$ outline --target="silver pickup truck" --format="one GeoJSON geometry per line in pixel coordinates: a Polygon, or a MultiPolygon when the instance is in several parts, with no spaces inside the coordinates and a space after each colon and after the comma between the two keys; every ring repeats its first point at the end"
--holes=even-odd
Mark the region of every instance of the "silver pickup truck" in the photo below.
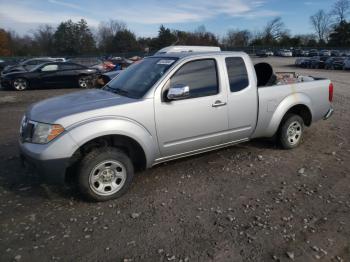
{"type": "Polygon", "coordinates": [[[81,192],[91,200],[102,201],[119,197],[126,191],[132,182],[134,171],[142,170],[163,162],[240,143],[256,138],[277,136],[282,148],[289,149],[297,147],[302,140],[304,128],[319,120],[329,118],[332,114],[333,85],[330,80],[299,76],[289,83],[285,83],[277,78],[268,64],[258,64],[254,66],[249,56],[241,52],[221,52],[217,50],[206,51],[202,46],[199,52],[193,47],[169,47],[128,68],[106,85],[102,90],[92,89],[53,98],[32,105],[24,115],[20,130],[20,150],[22,159],[33,166],[50,182],[68,182],[74,177],[81,192]]]}

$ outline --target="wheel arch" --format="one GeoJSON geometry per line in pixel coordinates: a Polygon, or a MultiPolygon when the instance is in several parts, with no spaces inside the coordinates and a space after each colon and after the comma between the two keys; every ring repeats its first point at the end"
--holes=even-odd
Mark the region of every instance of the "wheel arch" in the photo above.
{"type": "Polygon", "coordinates": [[[96,147],[110,146],[120,148],[129,155],[132,160],[136,170],[142,170],[152,165],[158,151],[158,147],[156,146],[156,142],[153,137],[144,127],[128,121],[119,119],[105,119],[103,120],[92,121],[70,129],[68,131],[73,140],[76,142],[77,146],[71,154],[71,158],[69,167],[73,167],[81,160],[83,156],[96,147]]]}
{"type": "Polygon", "coordinates": [[[267,136],[270,137],[274,135],[279,130],[280,126],[284,119],[286,115],[293,113],[302,117],[306,126],[310,126],[312,124],[313,114],[311,108],[312,108],[311,103],[311,99],[306,95],[302,93],[294,93],[283,100],[279,105],[275,111],[269,123],[267,130],[267,136]]]}

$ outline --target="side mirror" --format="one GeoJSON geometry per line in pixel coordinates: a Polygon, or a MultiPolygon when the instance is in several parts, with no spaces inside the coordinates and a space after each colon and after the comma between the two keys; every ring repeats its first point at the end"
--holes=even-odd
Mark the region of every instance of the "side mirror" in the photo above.
{"type": "Polygon", "coordinates": [[[181,84],[176,85],[171,87],[170,88],[167,94],[167,98],[170,100],[178,100],[188,98],[190,95],[190,90],[189,86],[181,84]]]}

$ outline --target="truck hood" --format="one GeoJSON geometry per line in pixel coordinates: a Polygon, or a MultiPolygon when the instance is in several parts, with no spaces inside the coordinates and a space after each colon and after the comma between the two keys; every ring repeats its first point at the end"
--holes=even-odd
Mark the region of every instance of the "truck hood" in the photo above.
{"type": "MultiPolygon", "coordinates": [[[[80,113],[85,116],[89,111],[93,111],[93,116],[98,116],[99,109],[118,106],[136,101],[137,100],[125,97],[103,90],[87,90],[73,93],[44,100],[31,106],[27,112],[26,116],[31,120],[50,124],[57,123],[61,124],[65,127],[65,123],[60,123],[59,120],[67,117],[76,115],[80,113]]],[[[85,117],[83,117],[78,120],[84,120],[85,117]]],[[[112,111],[116,114],[115,110],[112,111]]]]}

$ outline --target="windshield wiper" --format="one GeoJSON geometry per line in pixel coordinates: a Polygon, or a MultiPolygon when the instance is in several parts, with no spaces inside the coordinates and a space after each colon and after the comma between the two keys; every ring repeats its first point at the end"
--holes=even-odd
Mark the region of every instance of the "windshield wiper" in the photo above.
{"type": "Polygon", "coordinates": [[[123,96],[128,96],[129,95],[129,91],[118,88],[114,89],[113,89],[115,93],[116,93],[123,96]]]}
{"type": "Polygon", "coordinates": [[[110,85],[106,84],[103,88],[103,90],[109,91],[123,96],[129,97],[129,92],[126,90],[125,90],[118,88],[112,88],[110,85]]]}
{"type": "Polygon", "coordinates": [[[114,93],[114,89],[112,88],[107,84],[102,88],[102,89],[106,91],[109,91],[114,93]]]}

